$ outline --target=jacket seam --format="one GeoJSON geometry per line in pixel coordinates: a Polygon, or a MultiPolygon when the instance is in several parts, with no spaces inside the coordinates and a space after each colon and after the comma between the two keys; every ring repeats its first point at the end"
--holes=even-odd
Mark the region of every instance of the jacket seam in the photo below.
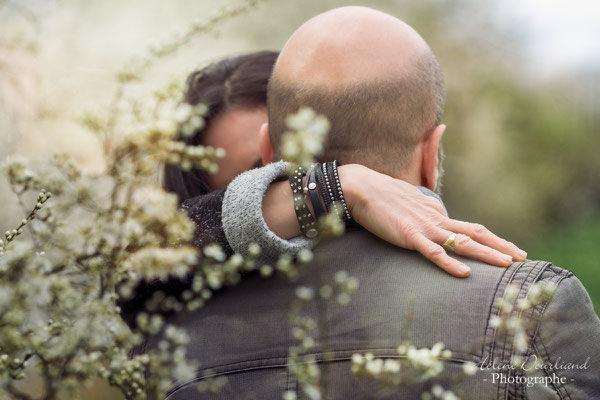
{"type": "MultiPolygon", "coordinates": [[[[188,381],[178,383],[176,381],[174,385],[167,393],[167,397],[173,394],[191,383],[214,377],[256,370],[288,367],[288,356],[282,357],[276,357],[257,359],[220,365],[196,371],[196,376],[188,381]],[[250,364],[271,361],[272,363],[260,365],[253,365],[242,367],[240,366],[244,364],[250,364]],[[224,369],[224,370],[212,373],[207,373],[217,369],[224,369]],[[240,365],[238,368],[230,368],[236,365],[240,365]]],[[[406,358],[405,356],[401,356],[396,353],[396,349],[361,349],[357,350],[350,350],[344,351],[353,353],[360,352],[380,352],[385,353],[375,357],[381,357],[399,359],[406,358]],[[383,352],[391,352],[388,354],[383,352]]],[[[318,358],[315,362],[319,364],[326,362],[347,361],[352,360],[351,356],[335,356],[326,360],[318,358]]],[[[473,361],[471,360],[454,357],[455,353],[453,353],[453,357],[446,360],[449,362],[456,362],[463,363],[473,361]]],[[[305,356],[322,356],[332,354],[328,352],[318,352],[302,355],[305,356]]],[[[288,389],[290,382],[295,388],[295,380],[288,380],[288,389]]],[[[288,369],[288,377],[292,377],[288,369]]],[[[305,363],[309,361],[301,361],[300,364],[305,363]]],[[[465,353],[465,355],[474,355],[465,353]]]]}
{"type": "MultiPolygon", "coordinates": [[[[498,351],[501,351],[501,360],[504,361],[505,354],[508,350],[509,354],[513,354],[513,348],[512,343],[513,337],[507,333],[505,333],[501,348],[498,348],[498,351]]],[[[540,264],[539,262],[536,262],[533,267],[528,270],[527,273],[520,283],[518,294],[516,300],[515,298],[515,303],[520,296],[523,289],[526,284],[531,276],[537,269],[540,264]]],[[[507,399],[513,396],[510,396],[510,384],[505,384],[502,390],[503,385],[499,384],[497,388],[497,397],[500,398],[501,391],[504,391],[504,398],[507,399]]],[[[511,280],[507,283],[507,288],[514,279],[518,271],[517,269],[513,275],[511,280]]],[[[505,297],[505,293],[503,293],[503,298],[505,297]]],[[[495,345],[495,339],[494,342],[495,345]]],[[[516,390],[516,384],[515,387],[516,390]]]]}
{"type": "MultiPolygon", "coordinates": [[[[495,296],[493,303],[493,311],[494,315],[497,315],[499,310],[496,304],[498,299],[505,299],[505,290],[508,285],[514,280],[515,276],[519,270],[526,263],[522,262],[518,264],[520,265],[515,266],[514,270],[511,272],[510,276],[505,283],[501,296],[495,296]]],[[[490,358],[494,356],[494,353],[496,349],[496,345],[497,329],[493,328],[492,340],[490,344],[489,352],[490,358]]],[[[488,317],[488,326],[489,324],[489,318],[491,318],[491,313],[488,317]]],[[[504,274],[501,281],[501,283],[504,278],[504,274]]],[[[495,294],[497,295],[500,293],[498,292],[495,294]]]]}
{"type": "MultiPolygon", "coordinates": [[[[501,285],[508,270],[508,268],[504,270],[501,278],[498,281],[495,288],[493,297],[488,310],[487,318],[486,327],[483,334],[486,334],[490,328],[490,319],[493,312],[495,315],[495,304],[497,299],[497,295],[499,292],[500,285],[501,285]]],[[[485,356],[485,349],[487,346],[485,339],[482,345],[481,357],[485,356]]],[[[491,347],[490,356],[492,355],[493,351],[493,341],[490,343],[491,347]]],[[[494,338],[496,330],[494,327],[494,338]]]]}
{"type": "MultiPolygon", "coordinates": [[[[528,311],[519,310],[518,315],[519,319],[525,314],[527,319],[534,322],[535,327],[532,334],[528,334],[530,344],[525,354],[531,354],[533,344],[539,328],[544,311],[548,305],[549,301],[547,301],[539,305],[528,311]]],[[[551,264],[547,263],[543,268],[542,267],[527,289],[527,293],[523,293],[526,299],[530,288],[535,284],[542,281],[556,281],[557,286],[564,277],[564,273],[557,273],[546,279],[538,279],[542,276],[544,269],[548,268],[551,264]]],[[[522,394],[526,395],[527,392],[524,383],[520,385],[522,394]]],[[[515,374],[524,374],[520,371],[515,374]]],[[[511,354],[515,353],[511,350],[511,354]]],[[[511,343],[511,347],[512,349],[512,341],[511,343]]]]}
{"type": "MultiPolygon", "coordinates": [[[[548,358],[544,355],[548,353],[547,352],[545,348],[543,351],[536,346],[535,342],[532,342],[532,347],[536,353],[540,355],[540,356],[543,360],[548,358]]],[[[565,397],[561,391],[552,380],[551,382],[553,387],[555,391],[561,400],[568,398],[570,399],[570,397],[567,392],[566,397],[565,397]]],[[[546,376],[549,376],[549,371],[545,368],[544,367],[544,372],[546,376]]],[[[544,347],[543,343],[540,342],[541,346],[544,347]]],[[[551,371],[554,372],[554,370],[551,371]]]]}
{"type": "MultiPolygon", "coordinates": [[[[550,363],[546,365],[552,365],[552,360],[546,347],[539,333],[539,327],[545,311],[547,307],[550,302],[547,302],[544,306],[540,313],[540,317],[538,325],[536,328],[535,334],[532,339],[532,344],[535,349],[535,341],[538,341],[541,347],[544,351],[539,353],[542,357],[550,362],[550,363]]],[[[565,398],[561,393],[561,389],[568,400],[571,398],[565,386],[559,383],[552,383],[561,398],[565,398]]],[[[558,285],[565,279],[574,276],[569,270],[566,274],[562,274],[556,283],[558,289],[558,285]]],[[[551,372],[556,373],[553,368],[551,372]]]]}

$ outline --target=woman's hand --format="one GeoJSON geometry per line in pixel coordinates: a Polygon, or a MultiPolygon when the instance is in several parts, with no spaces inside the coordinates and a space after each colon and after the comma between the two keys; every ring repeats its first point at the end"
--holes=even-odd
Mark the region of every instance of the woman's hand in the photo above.
{"type": "Polygon", "coordinates": [[[512,243],[498,237],[481,225],[449,219],[441,203],[435,198],[425,195],[414,186],[404,181],[387,176],[357,164],[348,164],[339,168],[339,175],[347,205],[355,221],[380,238],[400,247],[418,251],[438,266],[454,276],[465,277],[470,274],[470,268],[463,263],[449,256],[442,246],[453,232],[457,234],[454,243],[454,252],[459,255],[470,257],[497,266],[507,267],[514,261],[523,261],[527,254],[512,243]]]}

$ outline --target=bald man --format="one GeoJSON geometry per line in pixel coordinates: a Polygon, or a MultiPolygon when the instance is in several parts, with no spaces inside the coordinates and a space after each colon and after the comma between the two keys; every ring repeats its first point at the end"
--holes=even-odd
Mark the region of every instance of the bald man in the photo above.
{"type": "MultiPolygon", "coordinates": [[[[522,261],[504,269],[462,258],[473,272],[465,279],[451,277],[417,252],[393,246],[363,230],[351,230],[341,238],[318,245],[305,280],[292,284],[277,278],[265,280],[252,275],[235,289],[218,292],[207,307],[166,321],[187,329],[191,338],[188,355],[200,364],[195,380],[177,383],[168,399],[281,399],[285,392],[297,392],[299,398],[318,398],[304,395],[302,382],[287,368],[289,349],[296,344],[288,324],[288,308],[298,284],[317,285],[333,281],[335,272],[345,270],[360,280],[360,287],[346,307],[339,306],[332,300],[316,300],[303,311],[321,324],[311,335],[315,340],[308,357],[317,361],[321,371],[321,396],[328,399],[369,399],[373,398],[416,399],[435,382],[466,399],[600,399],[600,323],[583,286],[572,273],[546,262],[522,261]],[[398,345],[406,341],[419,348],[442,342],[453,353],[440,376],[424,383],[385,388],[370,378],[354,379],[350,372],[350,359],[354,353],[371,353],[379,357],[399,359],[398,345]],[[527,339],[517,342],[489,322],[500,315],[499,300],[509,302],[503,308],[506,317],[524,317],[527,339]],[[523,314],[520,308],[534,284],[541,282],[556,284],[555,297],[542,299],[540,304],[523,314]],[[226,376],[229,382],[217,396],[197,393],[195,384],[204,378],[226,376]],[[546,368],[529,371],[510,367],[515,355],[542,362],[546,368]],[[462,375],[463,367],[469,361],[479,366],[472,376],[462,375]]],[[[265,164],[280,158],[285,116],[306,105],[327,116],[332,124],[323,159],[364,165],[434,191],[440,176],[439,146],[445,127],[440,123],[444,99],[443,79],[437,60],[423,39],[408,25],[389,15],[363,7],[342,7],[317,16],[302,25],[287,42],[277,62],[269,89],[269,125],[262,126],[260,146],[265,164]]],[[[420,252],[434,256],[443,249],[422,241],[420,252]]],[[[453,233],[439,229],[441,243],[453,233]]],[[[461,236],[456,242],[456,250],[470,238],[461,236]]],[[[378,199],[364,195],[376,208],[378,199]]],[[[399,374],[411,375],[410,371],[402,369],[399,374]]]]}

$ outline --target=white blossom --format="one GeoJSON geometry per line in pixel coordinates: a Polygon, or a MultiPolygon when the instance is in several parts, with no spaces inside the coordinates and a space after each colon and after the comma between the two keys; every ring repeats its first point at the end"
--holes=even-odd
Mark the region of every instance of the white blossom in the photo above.
{"type": "Polygon", "coordinates": [[[477,365],[471,362],[465,362],[463,365],[463,373],[466,375],[471,376],[476,374],[477,372],[477,365]]]}
{"type": "Polygon", "coordinates": [[[301,286],[296,289],[296,296],[300,299],[304,301],[308,301],[312,299],[314,295],[314,293],[313,289],[305,286],[301,286]]]}
{"type": "Polygon", "coordinates": [[[386,359],[383,366],[383,371],[384,373],[393,374],[398,373],[400,370],[400,362],[396,360],[390,359],[386,359]]]}

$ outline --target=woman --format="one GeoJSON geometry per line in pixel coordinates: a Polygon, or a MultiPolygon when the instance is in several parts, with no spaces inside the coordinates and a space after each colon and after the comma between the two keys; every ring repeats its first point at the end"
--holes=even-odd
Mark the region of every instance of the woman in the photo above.
{"type": "MultiPolygon", "coordinates": [[[[257,226],[247,228],[251,234],[241,235],[246,239],[241,243],[230,243],[233,235],[227,237],[220,210],[249,204],[234,202],[247,197],[248,193],[234,193],[241,188],[230,184],[239,173],[249,174],[256,182],[269,180],[269,184],[282,173],[269,166],[251,170],[262,165],[258,145],[258,133],[261,125],[267,122],[266,96],[269,77],[277,56],[275,52],[263,51],[224,59],[194,73],[189,76],[184,101],[192,105],[203,103],[208,107],[204,128],[193,135],[180,138],[189,145],[203,145],[225,148],[227,156],[219,162],[219,171],[212,176],[197,170],[185,171],[173,166],[165,166],[164,188],[177,194],[182,205],[198,225],[195,242],[198,246],[217,241],[243,254],[250,240],[273,247],[265,256],[269,262],[278,254],[296,251],[301,248],[312,246],[315,242],[298,237],[301,233],[292,208],[292,195],[287,182],[271,183],[262,200],[262,217],[257,220],[257,226]],[[223,204],[223,197],[228,200],[230,204],[223,204]]],[[[407,183],[357,165],[340,166],[340,179],[353,216],[358,223],[381,238],[398,246],[419,251],[437,265],[453,275],[460,277],[468,276],[470,270],[462,263],[447,255],[436,231],[443,229],[457,233],[454,247],[457,254],[473,257],[497,266],[508,266],[511,262],[525,259],[526,254],[511,243],[497,237],[479,225],[449,219],[441,203],[407,183]],[[379,199],[377,206],[363,204],[352,196],[352,186],[358,184],[365,190],[374,191],[379,199]]]]}

